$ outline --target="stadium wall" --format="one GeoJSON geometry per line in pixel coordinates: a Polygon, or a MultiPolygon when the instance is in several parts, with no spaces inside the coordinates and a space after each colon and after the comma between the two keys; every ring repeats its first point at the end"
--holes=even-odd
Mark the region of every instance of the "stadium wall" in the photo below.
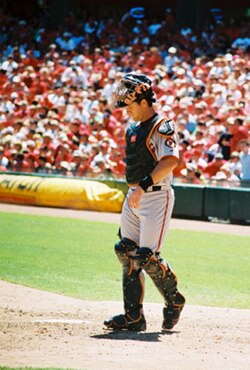
{"type": "MultiPolygon", "coordinates": [[[[25,204],[42,206],[66,208],[95,210],[97,211],[120,212],[124,198],[128,188],[125,181],[107,178],[106,179],[76,178],[67,178],[63,176],[43,175],[39,174],[7,173],[0,172],[0,202],[5,203],[25,204]]],[[[206,221],[215,220],[229,222],[233,224],[250,224],[250,188],[231,188],[185,184],[174,184],[173,187],[175,191],[176,199],[173,214],[175,218],[193,219],[206,221]]]]}

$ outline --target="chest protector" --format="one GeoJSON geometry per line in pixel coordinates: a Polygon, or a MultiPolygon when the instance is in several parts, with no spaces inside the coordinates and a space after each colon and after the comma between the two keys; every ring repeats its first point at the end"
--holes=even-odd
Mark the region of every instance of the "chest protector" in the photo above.
{"type": "Polygon", "coordinates": [[[157,162],[153,157],[146,144],[148,138],[153,128],[157,121],[159,121],[159,116],[155,114],[152,118],[140,125],[138,125],[135,123],[130,126],[127,131],[126,136],[126,179],[127,183],[131,185],[139,183],[145,176],[149,175],[156,166],[157,162]]]}

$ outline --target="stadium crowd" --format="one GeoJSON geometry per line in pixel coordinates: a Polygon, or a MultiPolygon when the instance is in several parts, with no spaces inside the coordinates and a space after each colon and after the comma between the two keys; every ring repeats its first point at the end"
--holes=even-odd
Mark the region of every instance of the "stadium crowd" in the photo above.
{"type": "Polygon", "coordinates": [[[148,75],[152,80],[157,99],[156,109],[165,116],[175,120],[180,142],[180,163],[174,175],[183,182],[201,183],[212,182],[239,185],[245,181],[250,181],[250,53],[249,22],[245,19],[237,20],[233,18],[209,21],[200,31],[194,31],[187,26],[177,27],[174,13],[167,8],[163,20],[151,19],[144,14],[140,15],[129,12],[120,19],[113,17],[97,18],[87,14],[79,20],[74,13],[70,13],[63,24],[55,28],[47,27],[44,15],[32,20],[15,19],[0,9],[0,171],[22,172],[87,177],[108,177],[123,178],[125,169],[124,157],[125,131],[130,122],[125,110],[113,108],[112,97],[118,81],[125,72],[140,71],[148,75]]]}

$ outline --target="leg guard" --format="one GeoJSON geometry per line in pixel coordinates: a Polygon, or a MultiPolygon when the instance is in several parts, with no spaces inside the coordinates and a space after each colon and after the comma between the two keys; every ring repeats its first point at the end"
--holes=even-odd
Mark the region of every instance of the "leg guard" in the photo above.
{"type": "Polygon", "coordinates": [[[133,241],[125,238],[115,244],[115,251],[120,262],[121,262],[123,269],[123,295],[125,314],[117,315],[106,321],[103,322],[107,327],[115,330],[120,329],[124,329],[136,331],[141,331],[146,330],[146,323],[142,310],[142,305],[144,294],[144,277],[142,269],[136,265],[130,255],[135,254],[138,247],[133,241]]]}
{"type": "Polygon", "coordinates": [[[163,297],[166,304],[171,303],[169,302],[174,302],[177,289],[177,280],[175,275],[168,264],[163,259],[158,256],[153,255],[152,251],[148,248],[139,248],[135,257],[134,256],[134,260],[137,264],[143,268],[153,281],[156,286],[163,297]]]}
{"type": "Polygon", "coordinates": [[[177,323],[179,319],[180,315],[185,303],[185,299],[183,295],[177,290],[177,279],[174,273],[166,261],[158,256],[152,256],[147,259],[146,263],[143,264],[143,268],[151,278],[156,286],[163,297],[166,305],[163,310],[163,316],[164,318],[162,326],[162,330],[168,330],[173,328],[177,323]]]}
{"type": "Polygon", "coordinates": [[[142,305],[144,293],[144,277],[143,273],[141,269],[137,270],[132,269],[128,275],[124,270],[123,273],[123,295],[125,312],[131,320],[136,320],[139,318],[142,311],[142,305]]]}
{"type": "Polygon", "coordinates": [[[122,265],[123,269],[123,290],[124,306],[126,314],[132,319],[135,320],[138,318],[142,307],[143,293],[144,293],[143,286],[143,276],[141,270],[134,262],[129,255],[135,254],[138,247],[134,242],[126,238],[122,238],[120,241],[115,244],[115,252],[118,258],[122,265]]]}

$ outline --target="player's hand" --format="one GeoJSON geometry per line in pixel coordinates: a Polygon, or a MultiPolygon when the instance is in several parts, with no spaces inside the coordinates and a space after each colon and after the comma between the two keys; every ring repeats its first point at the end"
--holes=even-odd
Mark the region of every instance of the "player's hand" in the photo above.
{"type": "Polygon", "coordinates": [[[132,191],[129,197],[129,204],[131,208],[138,208],[140,204],[140,200],[142,195],[145,193],[143,189],[139,186],[137,186],[133,192],[132,191]]]}

